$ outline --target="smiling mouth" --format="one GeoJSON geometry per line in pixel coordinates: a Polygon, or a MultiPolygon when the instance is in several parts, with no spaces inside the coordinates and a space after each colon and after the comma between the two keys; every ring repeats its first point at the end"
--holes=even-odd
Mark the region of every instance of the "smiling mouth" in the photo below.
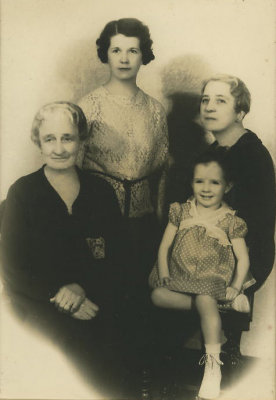
{"type": "Polygon", "coordinates": [[[132,68],[128,67],[119,67],[119,70],[126,71],[130,70],[132,68]]]}
{"type": "Polygon", "coordinates": [[[213,121],[217,119],[213,117],[205,117],[205,120],[213,120],[213,121]]]}

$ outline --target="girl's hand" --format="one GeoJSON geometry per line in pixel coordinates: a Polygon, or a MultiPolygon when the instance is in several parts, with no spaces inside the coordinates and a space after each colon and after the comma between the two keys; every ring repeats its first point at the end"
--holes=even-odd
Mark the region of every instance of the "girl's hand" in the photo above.
{"type": "Polygon", "coordinates": [[[161,286],[168,286],[171,280],[171,277],[167,276],[169,277],[165,277],[161,279],[161,286]]]}
{"type": "Polygon", "coordinates": [[[81,286],[75,283],[74,283],[63,286],[54,297],[50,299],[50,302],[55,304],[56,307],[62,312],[68,312],[72,313],[76,311],[84,300],[85,298],[85,292],[81,286]]]}
{"type": "Polygon", "coordinates": [[[231,286],[226,288],[226,300],[229,301],[233,301],[237,296],[240,292],[238,289],[231,286]]]}

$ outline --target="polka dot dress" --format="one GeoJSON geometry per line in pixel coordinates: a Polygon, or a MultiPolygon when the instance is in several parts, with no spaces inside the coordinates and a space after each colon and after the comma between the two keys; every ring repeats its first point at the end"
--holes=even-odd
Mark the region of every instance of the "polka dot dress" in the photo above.
{"type": "MultiPolygon", "coordinates": [[[[231,239],[242,237],[246,236],[247,230],[245,222],[240,218],[236,216],[234,211],[224,204],[223,209],[216,210],[212,215],[212,224],[210,229],[196,218],[193,212],[196,208],[194,200],[188,200],[185,204],[174,203],[170,206],[169,217],[169,221],[178,228],[171,251],[168,262],[171,280],[167,288],[174,291],[197,294],[207,294],[219,300],[225,299],[226,288],[231,281],[235,266],[235,260],[231,244],[231,239]],[[227,239],[222,240],[223,236],[227,239]]],[[[154,288],[160,286],[160,284],[157,265],[155,265],[151,273],[149,280],[150,286],[154,288]]]]}

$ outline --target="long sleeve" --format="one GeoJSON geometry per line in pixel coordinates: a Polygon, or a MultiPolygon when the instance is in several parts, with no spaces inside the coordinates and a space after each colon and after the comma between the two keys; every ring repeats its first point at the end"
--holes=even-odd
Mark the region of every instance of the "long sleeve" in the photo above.
{"type": "MultiPolygon", "coordinates": [[[[272,160],[268,152],[254,134],[255,139],[253,143],[245,141],[244,145],[230,151],[230,159],[233,167],[233,171],[235,179],[234,183],[234,187],[230,192],[226,200],[232,207],[238,210],[238,215],[246,221],[248,228],[248,233],[246,237],[246,241],[249,248],[250,266],[250,270],[257,282],[251,289],[256,291],[265,281],[269,275],[273,267],[275,249],[274,240],[275,218],[275,206],[276,202],[275,193],[275,174],[272,160]]],[[[253,135],[251,132],[247,135],[253,135]]]]}
{"type": "Polygon", "coordinates": [[[47,300],[56,291],[59,286],[59,282],[54,282],[57,284],[48,287],[47,282],[35,271],[41,272],[42,268],[41,264],[32,265],[40,261],[42,263],[45,255],[41,254],[39,261],[33,254],[35,244],[33,241],[34,234],[28,215],[30,211],[28,204],[25,203],[16,187],[12,186],[8,194],[5,206],[5,211],[2,224],[1,239],[2,272],[4,283],[11,290],[25,295],[28,297],[47,300]]]}

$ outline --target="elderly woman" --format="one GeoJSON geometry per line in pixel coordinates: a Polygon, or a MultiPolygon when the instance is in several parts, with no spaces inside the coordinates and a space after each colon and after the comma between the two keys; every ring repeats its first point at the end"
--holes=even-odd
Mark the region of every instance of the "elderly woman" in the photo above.
{"type": "Polygon", "coordinates": [[[80,170],[74,165],[80,144],[87,136],[87,128],[86,119],[80,107],[68,102],[55,102],[42,107],[35,116],[32,128],[32,139],[39,148],[45,164],[37,171],[18,179],[10,188],[6,202],[2,225],[2,271],[5,290],[17,311],[26,323],[31,324],[50,336],[55,343],[71,351],[80,361],[79,365],[85,369],[89,363],[98,362],[94,371],[99,371],[100,359],[104,360],[104,353],[96,354],[98,348],[103,351],[108,343],[115,338],[116,315],[114,309],[118,311],[118,289],[116,284],[121,276],[117,253],[120,248],[120,210],[113,190],[107,182],[80,170]]]}
{"type": "MultiPolygon", "coordinates": [[[[253,293],[262,286],[272,270],[275,252],[274,238],[275,218],[275,176],[273,163],[270,154],[256,134],[243,126],[243,119],[250,109],[250,94],[246,86],[239,78],[228,75],[217,75],[207,80],[203,85],[200,112],[201,120],[205,129],[212,132],[219,145],[228,147],[228,160],[234,185],[225,198],[228,205],[238,211],[238,215],[246,221],[248,228],[248,233],[245,239],[249,249],[250,271],[256,282],[247,290],[253,293]]],[[[240,356],[239,349],[239,344],[242,332],[238,326],[232,326],[227,333],[229,340],[227,346],[231,353],[240,356]]]]}
{"type": "Polygon", "coordinates": [[[109,182],[115,190],[125,222],[128,235],[124,255],[128,261],[128,267],[125,272],[124,294],[126,299],[125,317],[126,327],[126,342],[130,341],[131,349],[140,348],[141,341],[146,340],[148,330],[142,328],[146,324],[150,303],[147,279],[157,253],[157,249],[160,232],[157,215],[162,214],[162,185],[164,181],[164,169],[168,152],[168,143],[166,117],[164,110],[160,103],[140,89],[137,85],[137,75],[142,64],[147,65],[154,57],[151,47],[152,43],[148,27],[135,18],[124,18],[109,22],[104,28],[96,42],[100,60],[109,66],[110,77],[107,82],[81,99],[79,103],[85,113],[89,127],[89,137],[84,143],[79,159],[79,165],[85,170],[109,182]],[[133,336],[137,336],[136,342],[133,336]]]}

